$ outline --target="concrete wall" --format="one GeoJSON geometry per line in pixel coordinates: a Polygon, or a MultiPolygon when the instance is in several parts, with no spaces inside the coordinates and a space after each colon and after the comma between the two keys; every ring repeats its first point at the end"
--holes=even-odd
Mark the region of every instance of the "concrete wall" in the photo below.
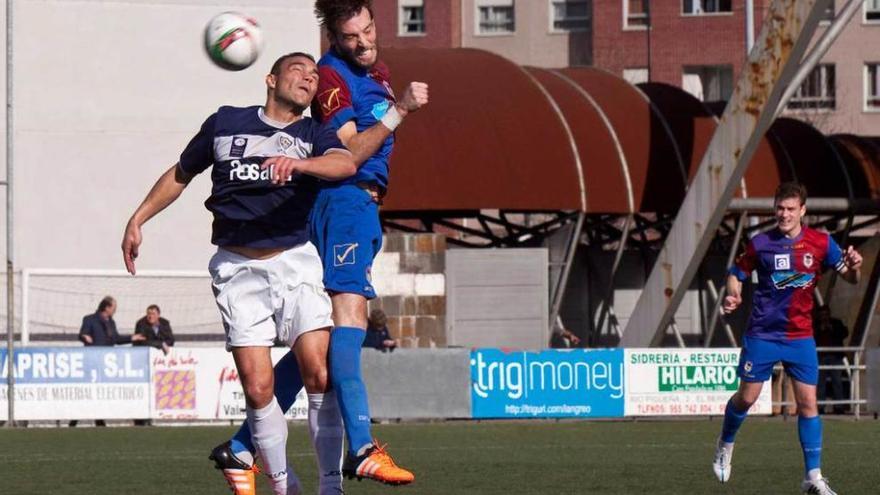
{"type": "Polygon", "coordinates": [[[365,382],[369,393],[370,413],[373,418],[394,418],[407,419],[430,418],[471,418],[470,369],[470,351],[466,349],[402,349],[389,353],[384,353],[377,350],[364,349],[362,356],[362,365],[365,382]]]}
{"type": "Polygon", "coordinates": [[[525,249],[455,249],[447,251],[447,341],[449,345],[472,347],[509,347],[521,349],[540,349],[548,347],[549,340],[548,325],[548,256],[546,248],[525,249]]]}
{"type": "Polygon", "coordinates": [[[462,46],[483,49],[503,56],[518,64],[542,67],[564,67],[574,65],[585,65],[590,63],[591,57],[590,43],[591,37],[589,30],[582,32],[556,32],[551,29],[550,0],[514,0],[515,24],[515,32],[511,34],[498,34],[482,35],[477,33],[478,6],[492,3],[491,1],[471,0],[462,0],[462,46]]]}
{"type": "MultiPolygon", "coordinates": [[[[15,2],[14,24],[15,202],[16,266],[21,267],[84,268],[122,268],[119,246],[125,222],[158,176],[176,161],[179,153],[207,116],[223,104],[241,105],[262,104],[265,100],[264,76],[277,56],[297,49],[317,54],[319,35],[310,0],[185,0],[170,2],[139,0],[112,2],[92,0],[32,0],[15,2]],[[266,42],[261,58],[250,69],[235,73],[213,67],[202,50],[203,27],[214,14],[236,9],[254,17],[262,24],[266,42]]],[[[196,178],[177,203],[147,225],[138,266],[143,269],[205,269],[211,253],[210,216],[202,204],[209,194],[210,180],[205,174],[196,178]]],[[[0,250],[5,258],[5,242],[0,250]]]]}

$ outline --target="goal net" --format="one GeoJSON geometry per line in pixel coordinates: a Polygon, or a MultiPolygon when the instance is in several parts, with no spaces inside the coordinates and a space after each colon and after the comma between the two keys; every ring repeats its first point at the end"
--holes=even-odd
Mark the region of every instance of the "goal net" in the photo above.
{"type": "Polygon", "coordinates": [[[108,294],[117,300],[117,309],[114,319],[121,335],[133,334],[136,321],[145,315],[147,306],[155,304],[160,307],[162,316],[170,321],[175,337],[182,337],[187,340],[224,340],[223,328],[210,286],[210,278],[207,272],[179,271],[141,271],[134,277],[121,270],[77,270],[29,269],[21,273],[21,321],[22,341],[75,341],[84,315],[94,313],[101,299],[108,294]]]}

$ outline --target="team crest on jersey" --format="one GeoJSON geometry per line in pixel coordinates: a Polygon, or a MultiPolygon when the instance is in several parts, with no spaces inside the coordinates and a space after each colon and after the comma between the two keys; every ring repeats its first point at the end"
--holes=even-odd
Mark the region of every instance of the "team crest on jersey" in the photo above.
{"type": "Polygon", "coordinates": [[[237,137],[233,137],[230,152],[230,157],[235,158],[240,158],[244,156],[247,145],[248,139],[243,137],[235,136],[237,137]]]}
{"type": "Polygon", "coordinates": [[[774,266],[775,270],[791,270],[790,254],[774,254],[774,266]]]}
{"type": "Polygon", "coordinates": [[[336,87],[324,91],[318,95],[318,100],[321,106],[322,112],[326,115],[331,113],[340,107],[341,103],[339,97],[340,88],[336,87]]]}
{"type": "Polygon", "coordinates": [[[803,256],[803,263],[804,267],[809,268],[813,265],[814,259],[812,253],[806,252],[803,256]]]}
{"type": "Polygon", "coordinates": [[[293,143],[293,141],[289,136],[285,135],[281,135],[280,134],[278,144],[279,142],[279,147],[281,151],[286,151],[293,143]]]}

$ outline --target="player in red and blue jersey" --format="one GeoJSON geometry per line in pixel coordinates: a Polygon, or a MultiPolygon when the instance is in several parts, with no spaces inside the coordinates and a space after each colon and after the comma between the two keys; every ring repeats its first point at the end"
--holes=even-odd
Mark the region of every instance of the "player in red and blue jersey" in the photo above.
{"type": "Polygon", "coordinates": [[[851,246],[844,252],[830,235],[802,225],[802,219],[806,212],[806,190],[802,184],[788,182],[780,185],[775,192],[776,228],[754,237],[729,271],[723,311],[728,314],[740,306],[742,284],[753,272],[757,272],[758,284],[754,292],[752,310],[743,343],[738,370],[740,386],[727,405],[721,434],[716,449],[713,468],[718,479],[724,484],[730,477],[732,455],[735,436],[749,409],[758,398],[764,382],[770,378],[774,364],[781,361],[787,374],[792,377],[798,410],[798,429],[805,462],[805,478],[802,483],[804,493],[834,495],[826,479],[822,477],[820,470],[822,431],[816,400],[816,387],[818,379],[818,361],[813,333],[812,315],[814,302],[813,292],[819,277],[824,269],[835,269],[847,282],[858,283],[862,256],[851,246]]]}
{"type": "MultiPolygon", "coordinates": [[[[367,328],[367,301],[377,296],[369,278],[371,266],[383,243],[378,208],[388,186],[388,164],[394,142],[394,130],[408,115],[428,103],[428,89],[425,83],[410,82],[398,100],[392,91],[387,67],[377,59],[376,29],[370,0],[316,0],[315,11],[329,37],[331,48],[318,62],[319,77],[318,94],[312,105],[312,115],[335,130],[341,142],[351,151],[359,170],[353,177],[337,183],[323,182],[311,216],[311,238],[322,258],[324,269],[324,285],[331,295],[334,327],[331,334],[328,362],[331,382],[343,420],[349,447],[340,471],[348,478],[366,478],[393,485],[412,483],[413,473],[396,465],[384,449],[374,442],[371,434],[367,395],[360,368],[360,355],[367,328]]],[[[275,365],[275,394],[280,405],[290,405],[302,385],[293,353],[288,353],[275,365]]],[[[246,423],[229,443],[231,452],[246,455],[253,451],[246,423]]],[[[335,493],[340,469],[321,468],[319,494],[335,493]]],[[[329,393],[324,401],[333,401],[329,393]]],[[[330,447],[317,450],[330,452],[330,447]]]]}

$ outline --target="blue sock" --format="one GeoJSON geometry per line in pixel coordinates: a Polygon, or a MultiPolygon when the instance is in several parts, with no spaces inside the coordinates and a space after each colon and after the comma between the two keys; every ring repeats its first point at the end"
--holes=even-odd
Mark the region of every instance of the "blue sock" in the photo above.
{"type": "Polygon", "coordinates": [[[808,475],[811,470],[820,468],[822,444],[822,424],[819,415],[811,417],[798,416],[798,430],[800,442],[802,447],[805,465],[805,473],[808,475]]]}
{"type": "MultiPolygon", "coordinates": [[[[303,382],[295,355],[291,350],[283,356],[276,364],[274,368],[274,395],[283,413],[287,412],[295,401],[297,394],[303,386],[303,382]]],[[[251,432],[247,421],[244,421],[241,427],[231,439],[231,449],[234,454],[248,451],[255,455],[256,450],[251,438],[251,432]]]]}
{"type": "Polygon", "coordinates": [[[728,443],[734,443],[736,434],[747,416],[748,410],[742,411],[738,411],[733,404],[733,399],[729,400],[725,409],[725,413],[724,418],[721,435],[721,441],[728,443]]]}
{"type": "Polygon", "coordinates": [[[331,334],[329,354],[330,381],[336,392],[340,410],[343,420],[348,443],[348,451],[354,456],[364,446],[372,443],[367,392],[361,375],[360,354],[366,333],[365,329],[350,327],[335,327],[331,334]]]}

